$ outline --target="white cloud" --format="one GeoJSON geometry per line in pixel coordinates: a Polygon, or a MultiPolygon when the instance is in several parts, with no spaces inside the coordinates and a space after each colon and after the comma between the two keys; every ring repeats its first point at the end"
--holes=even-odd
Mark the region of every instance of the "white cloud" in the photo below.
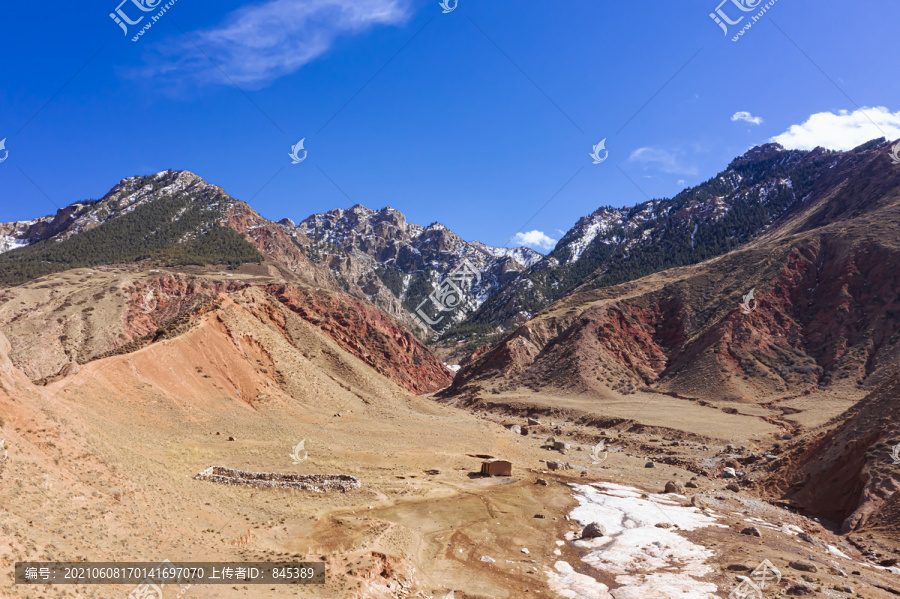
{"type": "Polygon", "coordinates": [[[732,122],[742,121],[757,125],[763,124],[763,118],[754,116],[750,112],[744,111],[739,111],[734,114],[731,118],[732,122]]]}
{"type": "Polygon", "coordinates": [[[629,158],[630,161],[642,164],[645,168],[654,167],[665,173],[684,175],[698,175],[698,167],[683,163],[683,152],[679,151],[671,151],[659,148],[649,147],[643,147],[634,151],[629,158]]]}
{"type": "Polygon", "coordinates": [[[557,240],[551,238],[541,231],[534,230],[529,232],[519,232],[513,237],[512,242],[517,245],[521,245],[546,250],[551,250],[555,247],[557,240]]]}
{"type": "Polygon", "coordinates": [[[208,29],[187,33],[193,43],[182,36],[153,45],[146,58],[146,65],[140,75],[181,79],[186,76],[196,83],[231,83],[221,74],[223,70],[237,85],[258,88],[273,80],[296,71],[327,51],[340,35],[358,33],[374,26],[401,24],[407,17],[406,0],[271,0],[237,9],[226,16],[222,24],[208,29]]]}
{"type": "Polygon", "coordinates": [[[837,113],[823,112],[811,115],[807,121],[800,125],[793,125],[785,132],[770,139],[788,149],[811,150],[819,146],[835,150],[849,150],[875,138],[886,137],[890,140],[900,138],[900,111],[892,113],[885,107],[864,108],[851,112],[844,110],[837,113]]]}

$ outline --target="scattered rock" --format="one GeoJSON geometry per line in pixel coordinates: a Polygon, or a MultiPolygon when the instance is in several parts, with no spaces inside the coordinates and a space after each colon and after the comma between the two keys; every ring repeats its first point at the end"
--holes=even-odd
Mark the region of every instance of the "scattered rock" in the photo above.
{"type": "Polygon", "coordinates": [[[488,556],[482,556],[480,559],[482,562],[493,563],[496,561],[492,558],[488,556]]]}
{"type": "Polygon", "coordinates": [[[535,481],[537,485],[546,486],[548,485],[548,482],[544,479],[539,478],[535,481]]]}
{"type": "Polygon", "coordinates": [[[654,527],[664,529],[668,529],[672,528],[672,524],[668,522],[660,522],[654,525],[656,526],[654,527]]]}
{"type": "Polygon", "coordinates": [[[821,550],[826,551],[827,549],[827,543],[824,541],[809,534],[810,533],[802,532],[797,535],[798,539],[808,543],[821,550]]]}
{"type": "Polygon", "coordinates": [[[697,484],[692,481],[688,481],[690,482],[685,483],[685,487],[688,488],[699,488],[697,484]]]}
{"type": "Polygon", "coordinates": [[[553,449],[559,451],[570,450],[570,444],[562,441],[554,441],[552,445],[553,449]]]}
{"type": "Polygon", "coordinates": [[[573,468],[569,463],[561,461],[555,460],[550,460],[546,462],[548,469],[553,470],[569,470],[573,468]]]}
{"type": "Polygon", "coordinates": [[[810,572],[814,573],[818,571],[817,567],[812,563],[800,560],[797,560],[789,562],[789,566],[794,569],[800,571],[806,572],[810,572]]]}
{"type": "Polygon", "coordinates": [[[759,529],[755,526],[745,527],[742,531],[741,529],[741,534],[749,536],[761,537],[761,533],[759,529]]]}
{"type": "Polygon", "coordinates": [[[583,529],[582,533],[581,538],[586,539],[590,539],[595,538],[602,537],[606,536],[606,532],[605,528],[602,524],[595,522],[589,524],[583,529]]]}
{"type": "Polygon", "coordinates": [[[527,424],[531,426],[540,426],[541,424],[542,423],[538,420],[533,418],[528,418],[527,420],[527,424]]]}
{"type": "Polygon", "coordinates": [[[665,486],[664,493],[671,493],[683,495],[685,492],[685,488],[683,484],[677,481],[668,481],[665,486]]]}
{"type": "Polygon", "coordinates": [[[732,571],[737,571],[742,572],[751,571],[752,569],[751,567],[744,564],[736,563],[738,564],[731,564],[726,567],[727,570],[732,571]]]}
{"type": "Polygon", "coordinates": [[[722,474],[722,478],[730,479],[731,478],[736,478],[737,476],[735,469],[730,467],[726,467],[725,469],[724,467],[722,474]]]}
{"type": "Polygon", "coordinates": [[[833,585],[833,589],[838,591],[852,595],[856,593],[853,588],[846,585],[836,584],[833,585]]]}
{"type": "Polygon", "coordinates": [[[737,484],[731,483],[730,484],[726,486],[726,489],[731,491],[734,492],[740,492],[740,488],[737,484]]]}
{"type": "Polygon", "coordinates": [[[235,437],[231,436],[229,436],[228,441],[236,441],[235,437]]]}
{"type": "Polygon", "coordinates": [[[807,586],[801,585],[794,585],[787,589],[786,594],[789,596],[815,596],[815,591],[807,586]]]}

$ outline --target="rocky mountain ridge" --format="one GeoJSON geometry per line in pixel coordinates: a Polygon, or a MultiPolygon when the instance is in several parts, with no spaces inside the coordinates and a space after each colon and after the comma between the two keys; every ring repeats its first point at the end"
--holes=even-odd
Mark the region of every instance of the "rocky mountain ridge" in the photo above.
{"type": "Polygon", "coordinates": [[[487,387],[557,389],[573,393],[627,393],[643,388],[701,399],[777,400],[826,388],[844,388],[854,394],[881,384],[895,372],[900,361],[900,289],[896,273],[900,265],[900,170],[887,159],[883,142],[840,156],[829,156],[834,165],[818,175],[806,200],[762,235],[739,249],[700,264],[668,270],[616,286],[585,285],[540,313],[460,371],[453,386],[456,393],[487,387]]]}
{"type": "Polygon", "coordinates": [[[286,230],[298,233],[321,244],[320,258],[338,278],[356,286],[376,305],[388,294],[399,300],[411,321],[426,331],[463,320],[467,314],[481,306],[487,299],[541,259],[541,254],[527,248],[501,248],[488,246],[479,242],[467,242],[438,222],[425,227],[407,222],[404,214],[390,207],[375,211],[356,204],[348,209],[335,209],[323,214],[314,214],[295,226],[290,222],[280,221],[286,230]],[[449,275],[461,269],[471,273],[463,294],[453,305],[453,310],[429,300],[449,275]],[[441,325],[431,325],[433,317],[441,317],[441,325]],[[437,313],[450,312],[448,319],[437,313]]]}
{"type": "Polygon", "coordinates": [[[758,146],[731,162],[726,169],[713,178],[670,199],[650,200],[632,207],[602,207],[581,219],[563,237],[551,253],[484,304],[470,320],[474,323],[488,323],[508,328],[523,323],[558,299],[583,286],[594,287],[615,285],[670,268],[692,264],[724,254],[754,239],[779,219],[802,206],[812,195],[827,193],[827,186],[820,185],[827,172],[842,165],[853,164],[868,150],[885,146],[885,140],[875,140],[849,152],[837,152],[819,148],[809,152],[785,149],[776,143],[758,146]]]}

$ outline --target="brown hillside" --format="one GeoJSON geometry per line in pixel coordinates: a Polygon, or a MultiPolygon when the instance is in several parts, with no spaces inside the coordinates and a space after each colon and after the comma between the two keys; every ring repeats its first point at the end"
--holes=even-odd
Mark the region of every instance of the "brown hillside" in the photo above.
{"type": "MultiPolygon", "coordinates": [[[[70,271],[49,276],[0,292],[0,327],[10,339],[12,362],[34,382],[45,383],[72,373],[85,364],[107,356],[132,352],[149,344],[180,334],[196,325],[197,319],[221,303],[222,297],[235,296],[245,289],[258,287],[269,305],[257,312],[267,325],[304,317],[341,344],[350,353],[409,390],[420,394],[447,387],[452,376],[439,359],[400,325],[373,306],[345,294],[321,289],[303,291],[284,283],[275,267],[249,266],[231,274],[203,268],[146,270],[134,266],[70,271]]],[[[282,334],[290,340],[290,333],[285,329],[282,334]]]]}
{"type": "Polygon", "coordinates": [[[742,249],[698,265],[671,270],[615,287],[583,290],[564,298],[512,333],[499,345],[462,368],[449,393],[476,392],[479,388],[507,390],[526,388],[578,394],[628,393],[644,388],[708,400],[776,401],[821,389],[840,389],[859,397],[894,374],[900,359],[900,168],[892,166],[881,149],[865,152],[865,159],[829,176],[828,192],[813,198],[756,241],[742,249]],[[755,309],[746,315],[738,305],[751,289],[755,289],[755,309]]]}
{"type": "Polygon", "coordinates": [[[900,499],[900,465],[893,462],[894,447],[900,447],[900,374],[887,381],[834,421],[829,430],[811,438],[805,438],[786,453],[784,465],[768,484],[770,490],[793,502],[808,513],[835,523],[845,532],[877,531],[900,541],[900,513],[898,503],[900,499]]]}

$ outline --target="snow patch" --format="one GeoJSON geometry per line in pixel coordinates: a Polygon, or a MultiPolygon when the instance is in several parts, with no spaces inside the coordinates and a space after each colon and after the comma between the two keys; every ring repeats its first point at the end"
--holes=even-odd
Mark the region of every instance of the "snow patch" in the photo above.
{"type": "Polygon", "coordinates": [[[546,571],[550,588],[560,596],[569,599],[613,599],[607,586],[588,576],[577,573],[571,565],[564,561],[558,561],[554,564],[555,572],[551,570],[546,571]]]}
{"type": "Polygon", "coordinates": [[[579,505],[569,516],[582,526],[595,522],[603,524],[607,536],[588,540],[576,540],[573,532],[568,537],[578,549],[587,552],[582,561],[613,576],[618,586],[604,596],[608,588],[594,580],[592,587],[579,575],[556,562],[556,572],[547,572],[551,587],[563,597],[613,597],[617,599],[682,599],[689,596],[693,599],[716,599],[716,584],[699,580],[716,572],[706,562],[713,556],[713,552],[682,537],[672,528],[658,528],[657,524],[666,524],[687,531],[713,526],[724,526],[716,522],[716,517],[662,495],[648,494],[644,497],[639,489],[608,483],[599,483],[592,485],[573,485],[579,505]]]}

